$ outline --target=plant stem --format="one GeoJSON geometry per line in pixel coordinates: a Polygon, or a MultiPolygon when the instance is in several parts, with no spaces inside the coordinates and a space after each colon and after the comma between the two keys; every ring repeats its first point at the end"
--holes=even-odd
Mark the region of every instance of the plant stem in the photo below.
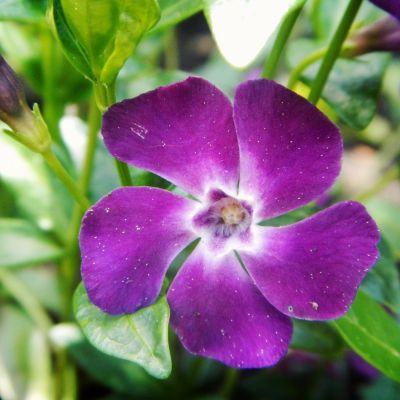
{"type": "Polygon", "coordinates": [[[276,38],[270,53],[267,58],[263,68],[262,77],[265,78],[273,79],[275,75],[279,60],[282,53],[285,45],[288,40],[296,21],[300,14],[305,3],[305,2],[294,9],[290,11],[285,17],[280,27],[276,38]]]}
{"type": "MultiPolygon", "coordinates": [[[[115,103],[116,99],[115,92],[115,84],[108,85],[104,85],[100,83],[96,83],[94,86],[94,91],[96,98],[96,102],[99,109],[101,113],[104,113],[108,107],[115,103]]],[[[115,163],[121,185],[124,186],[133,186],[130,173],[127,164],[115,159],[115,163]]]]}
{"type": "Polygon", "coordinates": [[[35,297],[32,295],[27,287],[11,273],[4,269],[0,269],[0,281],[8,293],[13,296],[30,317],[36,324],[46,337],[52,325],[52,322],[45,311],[35,297]]]}
{"type": "Polygon", "coordinates": [[[310,65],[322,58],[323,58],[326,53],[327,49],[328,48],[322,48],[312,53],[303,59],[291,72],[288,83],[287,87],[290,89],[293,89],[296,83],[302,75],[303,71],[307,69],[310,65]]]}
{"type": "Polygon", "coordinates": [[[311,103],[316,104],[321,96],[324,87],[329,76],[331,70],[342,49],[342,46],[348,34],[363,0],[350,0],[348,5],[336,31],[333,36],[313,84],[308,99],[311,103]]]}
{"type": "Polygon", "coordinates": [[[174,27],[165,33],[164,44],[165,69],[170,70],[175,70],[179,68],[179,55],[178,46],[177,33],[174,27]]]}
{"type": "MultiPolygon", "coordinates": [[[[78,278],[79,252],[77,239],[83,214],[83,210],[77,204],[73,211],[71,224],[69,228],[67,241],[68,245],[67,250],[67,254],[62,263],[60,270],[64,297],[62,312],[64,320],[69,320],[71,316],[71,300],[78,278]]],[[[93,94],[90,104],[88,122],[88,133],[85,156],[78,184],[80,190],[83,194],[87,195],[93,168],[94,157],[96,148],[97,136],[100,125],[100,115],[96,103],[95,97],[93,94]]]]}
{"type": "Polygon", "coordinates": [[[49,152],[42,153],[42,155],[51,168],[58,177],[62,182],[66,188],[79,204],[85,210],[90,207],[90,202],[86,197],[80,190],[57,158],[51,150],[47,151],[49,152]]]}

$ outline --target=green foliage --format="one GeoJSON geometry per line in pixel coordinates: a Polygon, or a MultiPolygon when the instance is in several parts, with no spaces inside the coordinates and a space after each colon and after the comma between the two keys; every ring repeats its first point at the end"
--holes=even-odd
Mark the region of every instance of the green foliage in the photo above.
{"type": "Polygon", "coordinates": [[[360,290],[350,310],[344,317],[332,322],[351,348],[372,365],[383,373],[396,381],[400,381],[400,327],[394,319],[377,303],[362,291],[360,290]]]}
{"type": "Polygon", "coordinates": [[[0,183],[2,183],[15,198],[15,205],[20,216],[28,219],[38,226],[46,230],[55,232],[59,237],[63,238],[65,234],[65,227],[67,223],[67,212],[71,203],[70,199],[58,182],[54,181],[45,164],[39,155],[33,153],[3,134],[0,134],[0,164],[1,178],[0,183]]]}
{"type": "Polygon", "coordinates": [[[47,0],[2,0],[0,10],[0,21],[8,21],[35,22],[44,19],[47,5],[47,0]]]}
{"type": "Polygon", "coordinates": [[[363,290],[380,303],[384,304],[396,313],[400,313],[400,277],[397,268],[395,258],[386,240],[383,236],[379,245],[380,257],[376,264],[369,272],[363,281],[362,286],[363,290]]]}
{"type": "Polygon", "coordinates": [[[134,362],[142,366],[150,374],[158,378],[167,378],[171,371],[171,361],[168,343],[169,308],[164,295],[153,305],[140,310],[133,314],[114,316],[104,313],[90,302],[84,288],[81,283],[76,292],[74,298],[74,310],[76,318],[89,341],[97,348],[107,354],[134,362]]]}
{"type": "Polygon", "coordinates": [[[11,268],[30,265],[43,263],[53,260],[59,259],[63,253],[62,249],[46,237],[30,223],[22,220],[10,219],[0,219],[0,268],[11,268]],[[15,251],[15,244],[18,243],[18,251],[15,251]]]}
{"type": "Polygon", "coordinates": [[[50,336],[53,342],[58,346],[66,349],[77,362],[86,372],[100,383],[118,392],[143,398],[151,397],[150,393],[161,396],[164,386],[164,382],[154,378],[148,374],[145,370],[136,364],[126,360],[108,355],[94,347],[83,335],[78,326],[72,323],[64,323],[54,326],[50,332],[50,336]]]}
{"type": "MultiPolygon", "coordinates": [[[[316,36],[320,40],[326,40],[330,38],[338,25],[348,3],[348,0],[335,0],[335,3],[330,0],[313,0],[309,3],[311,7],[310,17],[313,30],[316,36]]],[[[375,22],[378,19],[386,15],[383,11],[367,1],[364,1],[358,13],[355,24],[359,27],[375,22]]]]}
{"type": "Polygon", "coordinates": [[[290,348],[318,354],[329,357],[338,355],[344,348],[343,341],[336,331],[326,324],[322,322],[315,322],[299,320],[293,320],[294,329],[290,348]]]}
{"type": "Polygon", "coordinates": [[[155,0],[142,0],[131,2],[120,0],[53,0],[53,9],[54,25],[61,43],[67,56],[75,67],[84,75],[91,80],[107,84],[113,83],[119,71],[127,60],[132,54],[144,33],[150,29],[157,21],[159,17],[159,9],[155,0]]]}
{"type": "Polygon", "coordinates": [[[52,399],[52,392],[50,372],[50,353],[44,338],[27,316],[17,307],[13,305],[8,305],[3,303],[0,309],[0,363],[1,373],[0,394],[1,398],[8,399],[22,399],[35,398],[52,399]]]}
{"type": "Polygon", "coordinates": [[[154,28],[150,32],[152,33],[161,31],[173,26],[195,14],[203,10],[204,6],[204,0],[171,0],[159,0],[161,11],[161,16],[160,20],[154,28]]]}
{"type": "MultiPolygon", "coordinates": [[[[337,60],[330,75],[322,96],[325,101],[329,104],[342,121],[352,128],[358,130],[366,128],[375,114],[377,107],[377,102],[385,72],[391,58],[389,54],[383,53],[372,53],[353,59],[341,59],[337,60]]],[[[323,43],[307,39],[303,39],[298,41],[294,41],[289,47],[288,54],[290,66],[295,66],[305,57],[314,51],[324,47],[323,43]]],[[[321,62],[317,62],[304,71],[300,79],[309,86],[314,80],[321,62]]]]}

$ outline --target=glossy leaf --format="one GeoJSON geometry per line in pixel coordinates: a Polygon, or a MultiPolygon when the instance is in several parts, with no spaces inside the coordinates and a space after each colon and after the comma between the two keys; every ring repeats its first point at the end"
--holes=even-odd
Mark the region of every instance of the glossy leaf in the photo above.
{"type": "Polygon", "coordinates": [[[76,318],[81,326],[84,333],[93,346],[107,354],[134,362],[140,365],[150,374],[158,378],[165,378],[171,373],[171,361],[168,344],[168,334],[169,308],[165,297],[161,297],[156,303],[133,314],[114,316],[104,313],[90,302],[82,283],[76,291],[74,298],[74,310],[76,318]]]}
{"type": "Polygon", "coordinates": [[[379,246],[380,258],[374,267],[369,271],[362,284],[362,289],[373,298],[379,302],[384,304],[389,307],[395,312],[400,313],[400,277],[397,268],[395,258],[385,238],[382,238],[379,246]]]}
{"type": "Polygon", "coordinates": [[[344,317],[332,322],[346,341],[350,347],[372,365],[383,373],[396,381],[400,381],[400,326],[383,308],[366,294],[360,290],[355,301],[350,310],[344,317]]]}
{"type": "Polygon", "coordinates": [[[52,328],[49,335],[52,342],[58,347],[66,349],[72,357],[87,373],[99,382],[119,392],[140,398],[147,398],[149,393],[162,397],[163,393],[164,382],[154,378],[147,374],[145,370],[136,364],[129,361],[106,354],[90,344],[76,324],[70,323],[61,323],[52,328]]]}
{"type": "Polygon", "coordinates": [[[242,68],[247,66],[253,62],[280,23],[282,19],[289,10],[299,6],[304,3],[304,0],[284,0],[276,1],[254,0],[205,0],[205,13],[213,35],[219,49],[224,58],[235,67],[242,68]]]}
{"type": "Polygon", "coordinates": [[[53,0],[53,16],[57,33],[66,54],[77,69],[88,78],[107,84],[112,83],[128,57],[131,56],[143,34],[151,28],[157,21],[159,17],[159,9],[155,0],[139,0],[135,1],[113,0],[53,0]]]}
{"type": "Polygon", "coordinates": [[[63,254],[63,250],[46,237],[30,223],[22,220],[8,219],[0,219],[0,268],[12,268],[43,263],[60,258],[63,254]]]}
{"type": "Polygon", "coordinates": [[[26,22],[39,21],[44,19],[47,5],[47,0],[2,0],[0,10],[0,21],[17,21],[26,22]]]}

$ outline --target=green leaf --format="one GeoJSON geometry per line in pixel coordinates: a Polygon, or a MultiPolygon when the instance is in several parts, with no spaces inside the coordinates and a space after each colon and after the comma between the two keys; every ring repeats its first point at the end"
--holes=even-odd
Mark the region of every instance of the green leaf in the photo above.
{"type": "Polygon", "coordinates": [[[0,10],[0,21],[14,21],[29,22],[44,20],[47,4],[47,0],[2,0],[0,10]]]}
{"type": "Polygon", "coordinates": [[[168,344],[169,307],[164,296],[151,306],[142,309],[133,314],[114,316],[104,313],[90,302],[82,283],[76,291],[74,298],[74,310],[76,318],[81,326],[84,333],[93,346],[107,354],[137,363],[143,367],[148,373],[157,378],[167,378],[171,371],[171,359],[168,344]]]}
{"type": "Polygon", "coordinates": [[[159,21],[155,27],[149,32],[151,33],[158,32],[165,29],[177,24],[182,21],[203,10],[204,6],[204,0],[177,0],[179,1],[171,0],[159,0],[161,11],[161,17],[159,21]]]}
{"type": "Polygon", "coordinates": [[[386,305],[396,312],[400,314],[400,279],[396,264],[396,261],[387,241],[382,237],[379,245],[380,257],[377,263],[369,272],[363,281],[362,285],[362,289],[377,301],[386,305]]]}
{"type": "Polygon", "coordinates": [[[150,392],[153,397],[162,398],[166,396],[166,392],[162,391],[168,389],[164,387],[164,382],[154,378],[147,374],[145,370],[136,364],[126,360],[108,355],[91,345],[81,332],[78,326],[72,323],[63,323],[54,326],[50,332],[50,338],[55,345],[67,350],[82,368],[95,379],[99,382],[119,392],[142,398],[147,398],[150,392]]]}
{"type": "Polygon", "coordinates": [[[254,61],[285,15],[291,9],[304,3],[304,0],[284,0],[276,1],[254,0],[205,0],[205,14],[212,32],[213,36],[222,55],[229,63],[236,67],[241,68],[248,66],[254,61]]]}
{"type": "MultiPolygon", "coordinates": [[[[353,59],[340,59],[336,61],[323,93],[323,99],[327,102],[340,118],[344,122],[353,129],[360,130],[366,128],[375,114],[377,106],[377,102],[383,79],[384,74],[391,58],[390,54],[384,53],[372,53],[353,59]]],[[[295,66],[301,61],[303,57],[324,46],[322,44],[311,40],[300,40],[292,43],[289,47],[288,53],[290,66],[295,66]]],[[[320,61],[307,68],[301,78],[304,83],[311,85],[319,69],[320,61]]]]}
{"type": "Polygon", "coordinates": [[[137,0],[133,1],[115,0],[53,0],[53,14],[56,31],[63,47],[72,64],[83,74],[89,78],[107,84],[112,83],[125,62],[132,54],[144,33],[150,29],[157,21],[159,17],[159,9],[156,0],[137,0]]]}
{"type": "Polygon", "coordinates": [[[30,223],[22,220],[6,219],[0,219],[0,268],[12,268],[43,263],[60,258],[63,254],[63,250],[45,236],[30,223]]]}
{"type": "Polygon", "coordinates": [[[1,182],[15,198],[15,205],[20,215],[27,218],[44,230],[48,230],[56,233],[61,239],[65,234],[65,227],[68,223],[67,212],[71,204],[70,197],[66,194],[65,190],[58,181],[53,181],[50,173],[41,156],[32,152],[9,137],[0,133],[0,170],[1,182]]]}
{"type": "Polygon", "coordinates": [[[290,345],[291,349],[295,349],[328,356],[337,355],[343,348],[343,342],[341,338],[334,329],[333,329],[325,323],[321,322],[315,322],[299,320],[293,320],[294,328],[292,340],[290,345]]]}
{"type": "Polygon", "coordinates": [[[383,373],[396,381],[400,381],[400,327],[394,319],[377,303],[366,294],[360,290],[350,310],[344,317],[332,322],[351,348],[372,365],[383,373]]]}

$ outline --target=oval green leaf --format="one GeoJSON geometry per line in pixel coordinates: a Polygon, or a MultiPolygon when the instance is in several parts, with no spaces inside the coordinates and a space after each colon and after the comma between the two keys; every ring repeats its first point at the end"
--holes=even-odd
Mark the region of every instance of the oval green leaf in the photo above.
{"type": "Polygon", "coordinates": [[[386,375],[396,381],[400,381],[400,326],[383,308],[366,294],[360,290],[354,303],[349,311],[344,317],[332,322],[342,336],[351,348],[372,365],[386,375]]]}
{"type": "Polygon", "coordinates": [[[171,360],[168,343],[168,326],[170,311],[165,296],[162,297],[153,305],[140,310],[133,314],[115,316],[104,313],[89,301],[82,283],[76,291],[74,297],[74,313],[85,335],[93,346],[105,353],[116,357],[131,361],[140,365],[152,376],[162,379],[168,377],[171,371],[171,360]]]}

